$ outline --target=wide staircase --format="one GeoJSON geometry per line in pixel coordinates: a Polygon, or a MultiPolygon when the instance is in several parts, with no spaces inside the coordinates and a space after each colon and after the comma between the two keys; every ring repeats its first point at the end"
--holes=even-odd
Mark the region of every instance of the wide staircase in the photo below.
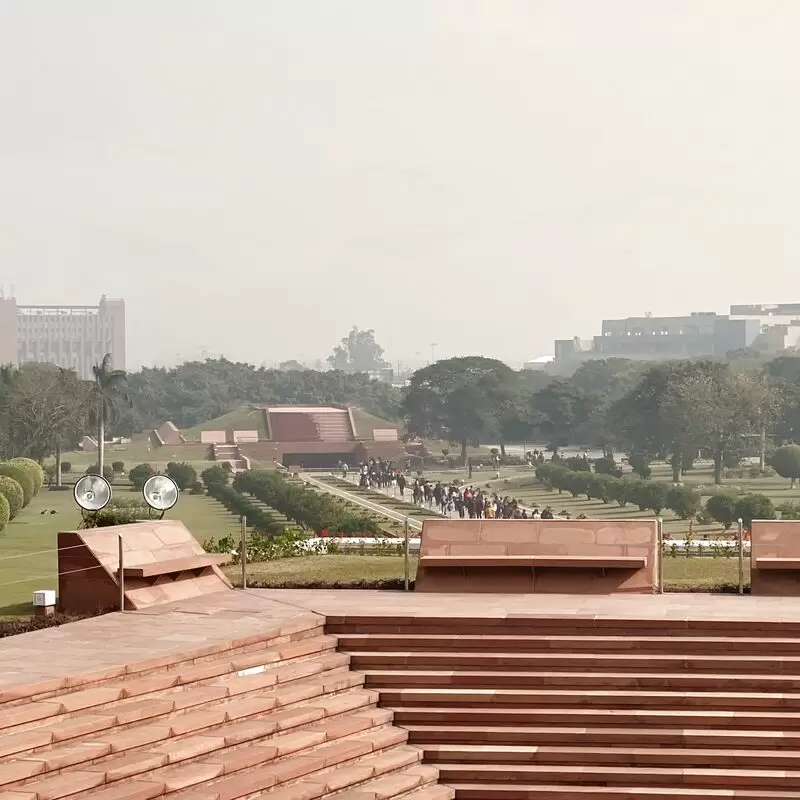
{"type": "Polygon", "coordinates": [[[353,441],[355,437],[350,420],[349,413],[345,410],[338,410],[336,411],[312,413],[312,417],[316,426],[318,433],[319,441],[334,442],[353,441]]]}
{"type": "Polygon", "coordinates": [[[717,799],[758,800],[800,798],[800,626],[743,622],[627,621],[569,618],[542,619],[354,618],[329,618],[328,632],[339,636],[341,650],[351,655],[350,667],[366,675],[365,689],[379,692],[381,706],[394,714],[394,723],[408,730],[410,744],[423,749],[425,763],[438,767],[441,781],[454,789],[459,800],[493,798],[542,800],[717,799]]]}
{"type": "Polygon", "coordinates": [[[392,797],[413,800],[449,800],[453,790],[437,784],[438,768],[421,764],[422,750],[407,744],[408,732],[393,725],[391,711],[377,708],[378,692],[365,688],[363,675],[350,669],[350,656],[336,651],[337,640],[315,623],[304,623],[291,635],[257,640],[246,646],[183,661],[156,661],[130,668],[126,677],[95,681],[31,698],[4,694],[0,703],[0,798],[7,800],[79,800],[146,800],[161,796],[184,800],[232,800],[265,795],[288,800],[310,800],[333,794],[342,800],[385,800],[392,797]]]}
{"type": "Polygon", "coordinates": [[[234,472],[243,470],[247,468],[247,463],[242,454],[238,444],[213,444],[213,457],[216,462],[227,462],[234,472]]]}

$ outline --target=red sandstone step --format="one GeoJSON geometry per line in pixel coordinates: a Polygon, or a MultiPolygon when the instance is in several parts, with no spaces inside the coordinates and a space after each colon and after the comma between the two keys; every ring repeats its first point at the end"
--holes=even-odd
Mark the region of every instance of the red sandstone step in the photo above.
{"type": "Polygon", "coordinates": [[[39,726],[46,720],[56,722],[65,715],[88,710],[104,710],[108,705],[141,702],[174,694],[185,695],[186,691],[212,683],[219,685],[227,679],[233,681],[244,677],[236,674],[242,670],[260,671],[275,676],[276,683],[289,674],[299,671],[341,668],[348,663],[348,656],[334,651],[336,639],[326,636],[240,654],[227,654],[222,658],[145,675],[137,675],[125,680],[119,680],[59,694],[44,700],[36,700],[14,705],[0,704],[0,732],[30,728],[32,722],[39,726]],[[313,664],[318,666],[301,667],[300,664],[313,664]]]}
{"type": "Polygon", "coordinates": [[[444,669],[467,671],[481,668],[521,670],[535,672],[556,670],[580,672],[589,669],[595,670],[653,672],[696,671],[710,671],[716,673],[744,673],[748,674],[773,673],[800,675],[800,656],[751,655],[747,656],[727,654],[700,655],[638,653],[610,654],[584,653],[541,653],[433,651],[372,651],[348,650],[353,668],[372,671],[394,669],[444,669]]]}
{"type": "Polygon", "coordinates": [[[454,791],[447,786],[436,785],[438,770],[434,767],[419,764],[365,782],[350,790],[336,794],[337,800],[381,800],[385,798],[412,798],[416,800],[447,800],[454,797],[454,791]]]}
{"type": "MultiPolygon", "coordinates": [[[[758,711],[693,708],[658,709],[652,708],[615,708],[612,700],[610,708],[589,708],[554,706],[542,708],[526,707],[524,697],[520,698],[520,705],[513,707],[493,706],[491,695],[484,696],[483,704],[459,706],[435,705],[418,692],[409,697],[411,704],[404,706],[392,701],[388,707],[394,711],[396,724],[407,726],[417,724],[437,724],[453,726],[474,726],[480,729],[489,726],[554,726],[558,728],[566,725],[609,728],[625,727],[644,729],[650,727],[660,731],[664,728],[675,729],[707,730],[713,735],[723,735],[732,729],[757,733],[763,730],[788,730],[794,733],[800,730],[800,713],[786,712],[779,709],[767,709],[767,713],[758,711]]],[[[401,693],[380,692],[385,705],[390,702],[388,695],[395,697],[401,693]]]]}
{"type": "Polygon", "coordinates": [[[668,636],[641,637],[637,635],[603,636],[554,635],[478,634],[469,635],[447,633],[435,634],[418,634],[410,632],[391,634],[379,633],[339,634],[339,646],[342,651],[393,651],[446,650],[496,652],[514,652],[612,653],[617,652],[630,654],[640,652],[674,654],[753,654],[762,656],[766,653],[779,654],[800,654],[800,638],[668,636]]]}
{"type": "MultiPolygon", "coordinates": [[[[224,787],[229,797],[238,797],[339,764],[404,744],[406,732],[385,725],[385,713],[378,710],[317,723],[299,731],[276,735],[242,746],[225,747],[223,730],[213,735],[169,741],[159,747],[133,754],[101,759],[79,769],[68,769],[9,785],[14,791],[32,792],[42,800],[55,800],[119,781],[134,780],[162,785],[167,793],[221,779],[213,791],[222,793],[224,787]],[[273,774],[274,779],[253,788],[250,777],[254,770],[273,774]]],[[[415,748],[408,748],[418,761],[420,754],[415,748]]]]}
{"type": "Polygon", "coordinates": [[[458,764],[440,763],[439,768],[441,781],[447,784],[458,783],[511,783],[584,784],[652,787],[676,786],[704,788],[708,787],[734,789],[746,788],[763,789],[800,789],[800,771],[775,770],[716,769],[652,767],[578,766],[525,764],[458,764]]]}
{"type": "Polygon", "coordinates": [[[588,745],[608,747],[651,746],[664,746],[698,748],[710,748],[721,747],[732,750],[749,749],[800,750],[800,732],[776,730],[734,730],[662,728],[564,727],[486,726],[477,721],[474,725],[426,725],[403,723],[403,727],[409,732],[409,743],[419,746],[473,744],[514,745],[588,745]]]}
{"type": "MultiPolygon", "coordinates": [[[[5,782],[4,773],[9,763],[20,765],[31,761],[44,762],[46,772],[75,766],[101,757],[126,755],[134,751],[143,752],[174,743],[177,747],[182,743],[223,736],[225,746],[241,745],[258,739],[298,728],[330,718],[338,718],[358,712],[369,712],[373,719],[380,718],[380,724],[390,723],[393,713],[385,710],[375,711],[376,693],[363,691],[348,691],[342,694],[324,696],[281,710],[241,717],[233,717],[224,710],[211,712],[202,711],[178,720],[171,726],[169,722],[126,728],[115,733],[87,737],[78,743],[70,742],[25,753],[17,753],[14,761],[0,764],[0,784],[5,782]]],[[[247,710],[238,706],[237,711],[247,710]]]]}
{"type": "Polygon", "coordinates": [[[605,786],[497,784],[465,783],[450,783],[455,790],[457,800],[643,800],[722,800],[796,800],[800,800],[800,792],[788,791],[739,789],[691,788],[674,787],[670,788],[631,786],[605,786]]]}
{"type": "MultiPolygon", "coordinates": [[[[273,792],[282,789],[288,782],[299,781],[289,787],[299,794],[288,793],[289,797],[319,797],[330,792],[346,789],[375,775],[394,772],[420,766],[421,751],[401,744],[401,733],[396,729],[387,729],[391,735],[381,731],[371,731],[366,734],[327,744],[306,752],[258,765],[238,773],[227,776],[211,774],[197,790],[174,795],[183,800],[198,800],[210,798],[221,800],[232,800],[262,793],[272,796],[273,792]]],[[[153,772],[147,779],[164,782],[167,795],[202,783],[200,776],[187,772],[180,776],[163,771],[153,772]]],[[[419,775],[415,780],[409,782],[408,789],[414,788],[422,783],[419,775]]]]}
{"type": "Polygon", "coordinates": [[[192,648],[116,667],[105,667],[100,670],[57,679],[47,679],[4,691],[0,697],[0,711],[29,704],[31,700],[47,700],[87,688],[94,688],[122,680],[131,680],[189,667],[228,656],[236,656],[277,647],[324,635],[323,627],[319,619],[304,618],[282,624],[280,631],[271,631],[226,643],[219,643],[192,648]]]}
{"type": "Polygon", "coordinates": [[[227,722],[253,717],[311,702],[315,704],[325,696],[363,687],[363,674],[337,670],[316,674],[310,679],[289,682],[244,696],[226,697],[219,701],[220,692],[216,689],[209,694],[206,687],[188,689],[177,698],[151,699],[130,704],[119,704],[104,712],[76,714],[39,728],[8,733],[0,737],[0,754],[20,753],[51,744],[73,743],[80,738],[93,737],[123,749],[126,742],[144,744],[165,737],[165,728],[173,736],[194,732],[227,722]]]}
{"type": "Polygon", "coordinates": [[[686,707],[733,711],[743,709],[772,713],[800,709],[800,694],[716,692],[624,691],[619,690],[511,689],[495,689],[484,687],[468,688],[443,686],[434,688],[421,687],[380,689],[381,703],[391,706],[404,705],[421,705],[512,706],[534,708],[541,706],[592,706],[610,709],[629,708],[677,710],[686,707]]]}
{"type": "Polygon", "coordinates": [[[570,688],[575,692],[591,689],[648,689],[681,692],[701,691],[718,692],[798,693],[791,696],[800,704],[800,676],[702,673],[661,673],[559,672],[443,670],[375,670],[362,668],[368,687],[447,687],[470,688],[504,687],[508,686],[570,688]]]}
{"type": "Polygon", "coordinates": [[[532,635],[577,635],[626,636],[635,638],[676,636],[681,637],[726,637],[787,638],[800,635],[800,622],[783,620],[681,619],[635,619],[606,617],[582,617],[571,615],[551,616],[523,615],[503,617],[459,617],[407,616],[385,617],[348,615],[344,616],[328,615],[325,630],[333,634],[350,634],[369,633],[413,635],[426,634],[464,635],[497,634],[532,635]]]}
{"type": "Polygon", "coordinates": [[[755,769],[776,770],[796,768],[800,760],[800,752],[791,750],[752,749],[748,750],[697,749],[685,747],[635,747],[621,748],[594,746],[571,747],[543,745],[447,744],[427,744],[422,747],[425,760],[439,764],[450,763],[458,764],[475,763],[537,764],[598,766],[611,765],[615,766],[702,767],[722,769],[755,769]]]}

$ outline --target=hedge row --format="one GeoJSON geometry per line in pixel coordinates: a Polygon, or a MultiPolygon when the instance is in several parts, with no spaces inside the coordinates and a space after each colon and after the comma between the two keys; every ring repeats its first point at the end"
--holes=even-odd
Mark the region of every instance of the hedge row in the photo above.
{"type": "Polygon", "coordinates": [[[253,527],[255,531],[269,535],[281,534],[286,526],[284,522],[271,514],[261,506],[248,498],[234,488],[220,483],[212,482],[207,488],[208,494],[224,505],[226,509],[240,516],[246,516],[247,524],[253,527]]]}
{"type": "Polygon", "coordinates": [[[342,533],[347,534],[378,535],[382,532],[375,520],[365,514],[353,511],[340,501],[302,485],[290,482],[277,472],[267,471],[249,471],[239,473],[234,480],[234,486],[237,490],[250,494],[304,528],[311,530],[318,534],[327,531],[332,534],[342,533]]]}
{"type": "Polygon", "coordinates": [[[617,502],[620,507],[629,504],[638,506],[640,510],[652,510],[657,516],[666,508],[673,510],[680,519],[689,519],[699,511],[701,506],[701,495],[687,486],[671,486],[661,483],[632,479],[619,478],[611,475],[593,473],[585,471],[574,471],[562,466],[551,464],[542,464],[536,468],[536,477],[548,487],[560,491],[568,491],[575,497],[585,494],[588,499],[599,499],[606,503],[617,502]]]}

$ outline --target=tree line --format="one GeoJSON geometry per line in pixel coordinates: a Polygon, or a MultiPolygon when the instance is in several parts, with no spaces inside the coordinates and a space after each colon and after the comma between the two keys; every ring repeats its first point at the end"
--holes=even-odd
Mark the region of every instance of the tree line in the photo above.
{"type": "Polygon", "coordinates": [[[713,460],[715,482],[720,484],[723,467],[737,465],[745,454],[768,456],[773,448],[800,438],[800,356],[787,353],[761,365],[746,361],[691,360],[647,363],[616,359],[586,362],[570,378],[554,378],[538,373],[515,372],[502,362],[482,357],[466,357],[437,362],[413,374],[401,406],[409,434],[458,442],[465,460],[468,445],[491,441],[500,443],[546,442],[552,449],[573,446],[600,448],[607,454],[621,451],[642,462],[665,458],[672,466],[674,483],[700,452],[713,460]]]}

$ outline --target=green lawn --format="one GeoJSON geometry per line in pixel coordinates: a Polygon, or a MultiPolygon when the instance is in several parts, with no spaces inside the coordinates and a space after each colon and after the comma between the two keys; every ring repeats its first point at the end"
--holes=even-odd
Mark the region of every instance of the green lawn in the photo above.
{"type": "MultiPolygon", "coordinates": [[[[40,493],[0,535],[0,616],[27,614],[31,609],[30,603],[32,592],[38,589],[57,588],[57,532],[76,529],[80,522],[80,514],[74,502],[71,491],[50,491],[43,489],[40,493]]],[[[171,518],[181,520],[200,542],[211,537],[218,539],[226,535],[239,536],[238,518],[224,509],[219,503],[211,498],[183,493],[177,506],[167,514],[171,518]]],[[[128,491],[114,487],[117,492],[127,495],[128,491]]]]}
{"type": "MultiPolygon", "coordinates": [[[[292,558],[247,565],[248,581],[265,586],[280,587],[288,585],[299,587],[306,585],[313,586],[326,583],[356,583],[362,581],[402,580],[404,576],[404,562],[402,556],[353,555],[327,555],[292,558]]],[[[667,557],[664,562],[665,585],[668,591],[711,591],[718,588],[736,586],[738,582],[738,563],[737,559],[693,558],[667,557]]],[[[229,566],[224,569],[235,584],[241,584],[240,566],[229,566]]],[[[412,580],[416,576],[417,558],[413,555],[410,559],[410,576],[412,580]]],[[[749,585],[749,565],[746,560],[745,585],[749,585]]]]}

